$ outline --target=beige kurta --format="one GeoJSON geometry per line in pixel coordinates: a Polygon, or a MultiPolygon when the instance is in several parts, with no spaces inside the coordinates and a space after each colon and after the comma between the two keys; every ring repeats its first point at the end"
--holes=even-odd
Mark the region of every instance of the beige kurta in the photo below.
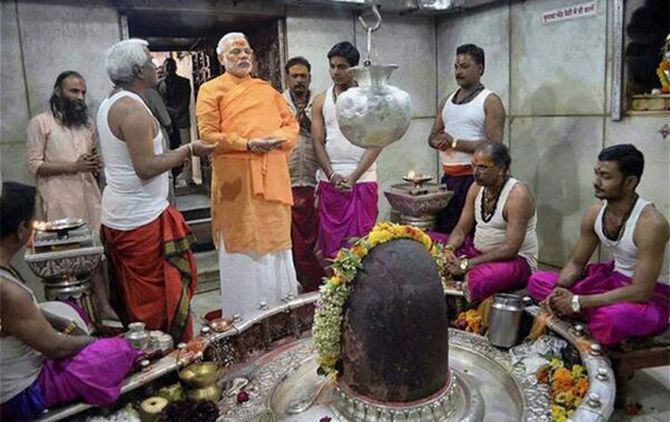
{"type": "Polygon", "coordinates": [[[44,218],[51,220],[68,217],[86,219],[94,232],[99,231],[101,210],[101,193],[94,175],[89,172],[51,176],[38,176],[37,171],[44,162],[56,161],[61,162],[75,162],[80,155],[92,152],[97,142],[97,136],[93,122],[88,127],[68,128],[60,124],[53,116],[51,112],[45,112],[33,118],[27,128],[27,154],[29,171],[37,178],[37,188],[42,200],[43,214],[44,218]]]}

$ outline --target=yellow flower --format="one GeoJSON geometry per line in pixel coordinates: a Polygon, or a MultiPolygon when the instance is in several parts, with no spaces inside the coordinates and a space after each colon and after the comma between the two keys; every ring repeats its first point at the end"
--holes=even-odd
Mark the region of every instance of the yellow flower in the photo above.
{"type": "Polygon", "coordinates": [[[371,248],[388,241],[393,237],[389,232],[380,230],[373,230],[368,236],[368,242],[371,248]]]}
{"type": "Polygon", "coordinates": [[[334,286],[336,287],[340,285],[342,282],[342,278],[338,276],[334,276],[329,279],[329,283],[334,286]]]}
{"type": "Polygon", "coordinates": [[[327,376],[328,381],[332,384],[336,384],[337,382],[338,376],[338,372],[336,371],[331,371],[327,376]]]}
{"type": "Polygon", "coordinates": [[[552,405],[551,408],[551,412],[552,420],[555,421],[565,422],[567,419],[568,415],[566,409],[561,406],[556,405],[552,405]]]}
{"type": "Polygon", "coordinates": [[[366,248],[361,244],[357,244],[353,246],[351,250],[354,255],[360,259],[364,258],[367,254],[368,252],[366,248]]]}
{"type": "Polygon", "coordinates": [[[319,358],[319,362],[320,366],[325,367],[334,367],[337,362],[338,358],[331,355],[321,355],[319,358]]]}

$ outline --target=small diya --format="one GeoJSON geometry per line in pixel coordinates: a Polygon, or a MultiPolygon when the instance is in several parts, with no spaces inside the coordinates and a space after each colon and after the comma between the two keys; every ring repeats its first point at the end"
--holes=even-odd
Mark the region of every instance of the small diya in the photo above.
{"type": "Polygon", "coordinates": [[[413,183],[415,187],[419,187],[420,186],[424,183],[432,180],[434,176],[426,175],[421,175],[417,174],[412,170],[410,171],[409,171],[407,175],[403,176],[403,180],[413,183]]]}

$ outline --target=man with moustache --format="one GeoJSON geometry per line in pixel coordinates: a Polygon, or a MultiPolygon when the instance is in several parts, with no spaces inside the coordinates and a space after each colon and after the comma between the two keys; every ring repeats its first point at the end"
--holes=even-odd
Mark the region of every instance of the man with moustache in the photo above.
{"type": "Polygon", "coordinates": [[[217,45],[217,54],[225,70],[224,74],[203,84],[199,91],[196,110],[200,138],[206,142],[218,145],[213,157],[213,165],[211,194],[213,239],[218,249],[222,298],[222,311],[224,315],[246,314],[258,309],[262,302],[269,304],[276,303],[298,288],[291,248],[291,208],[293,201],[288,160],[298,137],[299,126],[284,98],[268,82],[251,77],[253,52],[244,34],[234,31],[223,36],[217,45]]]}
{"type": "MultiPolygon", "coordinates": [[[[63,71],[56,79],[50,101],[50,110],[34,117],[28,124],[26,137],[28,169],[35,176],[38,190],[41,200],[43,217],[48,220],[67,218],[80,218],[87,221],[92,231],[98,234],[100,227],[101,203],[101,195],[97,180],[97,176],[102,167],[102,157],[96,152],[97,136],[95,126],[89,117],[85,98],[87,87],[84,78],[76,71],[63,71]]],[[[119,319],[109,302],[102,273],[96,272],[94,278],[94,297],[99,319],[115,321],[119,319]]]]}
{"type": "Polygon", "coordinates": [[[448,236],[437,233],[432,235],[435,240],[445,243],[447,262],[446,270],[453,279],[463,279],[466,297],[469,302],[479,302],[496,293],[524,288],[532,272],[537,269],[538,243],[536,232],[536,213],[534,199],[528,188],[508,174],[511,160],[507,147],[500,142],[483,142],[475,149],[472,160],[475,181],[468,190],[464,207],[456,227],[448,236]],[[474,240],[467,236],[474,228],[474,240]]]}
{"type": "Polygon", "coordinates": [[[548,272],[537,272],[530,278],[528,291],[535,300],[545,302],[550,311],[563,318],[586,320],[591,335],[603,345],[612,346],[629,339],[652,335],[662,332],[667,328],[670,314],[670,261],[667,247],[670,234],[669,223],[652,203],[643,199],[636,193],[644,168],[644,155],[632,145],[623,144],[606,147],[598,154],[594,182],[595,196],[604,202],[588,208],[582,220],[579,239],[569,260],[559,274],[548,272]],[[613,258],[611,262],[589,264],[590,259],[600,244],[608,249],[613,258]]]}
{"type": "Polygon", "coordinates": [[[314,204],[315,200],[316,174],[318,168],[311,136],[311,119],[312,97],[309,88],[311,80],[311,65],[304,57],[295,57],[288,60],[285,67],[288,83],[288,89],[284,91],[283,95],[292,112],[300,124],[300,131],[297,144],[289,159],[289,169],[294,203],[292,210],[291,234],[293,246],[292,252],[298,279],[305,292],[317,290],[321,279],[325,274],[315,254],[318,237],[318,215],[314,204]]]}
{"type": "Polygon", "coordinates": [[[100,211],[101,195],[96,176],[102,167],[101,157],[96,152],[97,137],[95,127],[88,114],[85,98],[87,88],[84,78],[76,71],[64,71],[56,79],[49,103],[51,109],[34,117],[29,123],[26,136],[28,164],[29,171],[36,177],[38,191],[42,201],[42,208],[44,216],[48,221],[67,217],[85,219],[94,232],[98,231],[100,224],[100,211]]]}
{"type": "Polygon", "coordinates": [[[358,65],[360,57],[358,50],[351,43],[344,41],[333,46],[327,55],[330,67],[330,75],[334,85],[314,98],[311,131],[317,161],[320,167],[317,177],[319,184],[317,190],[319,218],[319,240],[324,258],[333,259],[340,249],[348,245],[349,238],[366,236],[374,225],[378,214],[378,192],[375,161],[381,152],[381,148],[361,148],[352,144],[344,137],[337,122],[336,103],[338,96],[356,84],[350,68],[358,65]]]}
{"type": "Polygon", "coordinates": [[[440,152],[444,175],[441,181],[454,193],[447,207],[437,214],[436,231],[448,234],[455,226],[461,214],[469,188],[473,182],[472,153],[483,140],[502,142],[505,119],[505,109],[499,97],[494,93],[483,86],[480,80],[485,68],[485,57],[483,49],[473,44],[467,44],[457,47],[455,65],[455,76],[459,89],[444,98],[438,106],[438,112],[427,143],[440,152]]]}
{"type": "Polygon", "coordinates": [[[195,240],[181,213],[168,203],[169,170],[180,165],[192,155],[207,156],[216,147],[197,141],[168,152],[163,151],[164,140],[160,126],[142,98],[146,91],[156,86],[156,69],[145,40],[130,39],[116,43],[105,52],[105,68],[114,88],[98,109],[97,122],[107,181],[102,200],[102,231],[106,252],[111,261],[115,279],[119,283],[129,318],[134,321],[144,321],[149,329],[166,331],[177,341],[188,341],[192,335],[192,322],[190,314],[190,301],[197,284],[197,271],[191,247],[195,240]]]}

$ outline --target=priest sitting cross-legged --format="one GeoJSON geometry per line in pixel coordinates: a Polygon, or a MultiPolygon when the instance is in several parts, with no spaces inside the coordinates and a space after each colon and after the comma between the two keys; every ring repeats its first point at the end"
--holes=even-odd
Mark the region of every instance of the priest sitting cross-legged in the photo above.
{"type": "Polygon", "coordinates": [[[582,220],[579,239],[569,260],[559,274],[539,271],[530,278],[528,289],[530,294],[536,301],[545,301],[550,311],[563,318],[586,320],[591,335],[605,346],[613,346],[630,338],[654,335],[667,329],[670,312],[670,265],[667,246],[670,235],[669,222],[652,203],[641,198],[636,192],[644,168],[644,156],[632,145],[615,145],[601,150],[596,166],[594,182],[595,196],[604,202],[589,207],[582,220]],[[610,262],[587,264],[599,244],[609,250],[614,259],[610,262]]]}
{"type": "Polygon", "coordinates": [[[475,182],[469,189],[463,210],[456,226],[449,236],[436,233],[430,233],[434,240],[445,244],[447,278],[463,279],[466,298],[471,302],[479,302],[496,293],[526,288],[528,279],[537,266],[538,246],[536,231],[536,215],[534,199],[528,188],[508,174],[511,161],[508,148],[501,143],[485,142],[476,148],[472,161],[475,182]],[[474,240],[467,236],[474,226],[475,230],[474,240]]]}
{"type": "Polygon", "coordinates": [[[31,237],[35,206],[35,189],[23,184],[7,182],[2,186],[0,201],[0,421],[29,421],[38,417],[44,409],[76,400],[80,400],[97,405],[107,405],[115,402],[119,397],[122,381],[134,364],[139,354],[125,338],[114,338],[98,340],[87,335],[75,322],[78,318],[66,319],[40,309],[33,293],[24,283],[20,276],[10,265],[12,259],[31,237]]]}

